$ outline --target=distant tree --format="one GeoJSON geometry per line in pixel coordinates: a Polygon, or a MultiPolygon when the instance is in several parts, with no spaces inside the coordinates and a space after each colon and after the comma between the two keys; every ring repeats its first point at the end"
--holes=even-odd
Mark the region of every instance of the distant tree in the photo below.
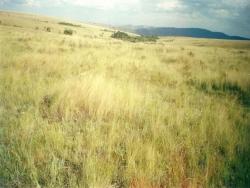
{"type": "Polygon", "coordinates": [[[62,22],[60,22],[57,24],[70,26],[77,27],[81,27],[81,25],[71,24],[73,23],[62,22]]]}
{"type": "Polygon", "coordinates": [[[122,39],[128,39],[129,37],[129,35],[128,34],[123,32],[118,31],[114,33],[113,33],[111,37],[113,38],[122,39]]]}
{"type": "Polygon", "coordinates": [[[156,42],[158,38],[157,36],[131,36],[126,33],[119,31],[116,32],[111,35],[112,39],[113,38],[124,40],[132,42],[156,42]]]}

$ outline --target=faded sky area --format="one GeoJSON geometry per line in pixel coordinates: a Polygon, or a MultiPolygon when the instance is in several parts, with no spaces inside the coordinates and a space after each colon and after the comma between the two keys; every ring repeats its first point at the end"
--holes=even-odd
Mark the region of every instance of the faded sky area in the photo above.
{"type": "Polygon", "coordinates": [[[250,37],[250,0],[106,0],[108,1],[100,0],[0,0],[0,10],[8,10],[26,12],[61,17],[74,20],[107,24],[114,25],[140,25],[153,26],[176,27],[196,27],[209,29],[213,31],[221,31],[231,35],[238,35],[248,37],[250,37]]]}

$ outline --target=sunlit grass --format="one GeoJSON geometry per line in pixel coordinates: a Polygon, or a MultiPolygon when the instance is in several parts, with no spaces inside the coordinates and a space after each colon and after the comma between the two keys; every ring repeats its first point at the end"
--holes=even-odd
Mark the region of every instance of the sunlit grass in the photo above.
{"type": "Polygon", "coordinates": [[[66,25],[59,25],[59,21],[29,16],[1,13],[0,40],[0,186],[13,187],[156,187],[247,187],[250,183],[249,113],[250,83],[249,71],[250,47],[249,42],[178,38],[162,38],[154,43],[133,43],[112,39],[110,31],[99,27],[79,24],[83,27],[71,27],[75,31],[71,37],[63,34],[66,25]],[[47,32],[43,27],[50,27],[52,32],[47,32]],[[23,27],[12,27],[18,23],[23,27]]]}

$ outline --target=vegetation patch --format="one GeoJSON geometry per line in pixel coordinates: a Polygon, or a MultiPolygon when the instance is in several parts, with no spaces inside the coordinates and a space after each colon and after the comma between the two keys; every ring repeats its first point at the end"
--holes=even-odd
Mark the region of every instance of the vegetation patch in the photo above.
{"type": "Polygon", "coordinates": [[[101,31],[108,32],[114,32],[111,30],[105,29],[101,29],[101,31]]]}
{"type": "Polygon", "coordinates": [[[46,30],[47,32],[51,32],[51,28],[49,27],[47,27],[46,30]]]}
{"type": "Polygon", "coordinates": [[[13,26],[13,27],[22,28],[24,28],[22,26],[14,25],[13,26]]]}
{"type": "Polygon", "coordinates": [[[57,24],[63,25],[75,27],[81,27],[81,25],[74,24],[66,22],[60,22],[57,24]]]}
{"type": "Polygon", "coordinates": [[[112,38],[123,40],[125,41],[136,42],[156,42],[158,38],[157,36],[131,36],[126,33],[119,31],[116,32],[111,35],[112,38]]]}
{"type": "Polygon", "coordinates": [[[245,90],[240,87],[237,83],[232,83],[228,81],[221,81],[221,82],[213,80],[211,81],[204,81],[200,82],[192,80],[187,82],[189,83],[189,84],[194,86],[198,89],[207,93],[213,93],[211,92],[218,94],[227,94],[236,96],[240,103],[245,106],[250,106],[250,88],[248,88],[245,90]]]}
{"type": "Polygon", "coordinates": [[[65,35],[73,35],[73,30],[69,29],[65,29],[64,32],[65,35]]]}

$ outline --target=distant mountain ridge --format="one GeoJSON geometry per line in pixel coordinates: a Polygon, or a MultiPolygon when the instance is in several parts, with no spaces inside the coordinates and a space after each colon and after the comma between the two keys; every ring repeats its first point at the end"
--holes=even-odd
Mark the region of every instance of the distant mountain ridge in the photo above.
{"type": "Polygon", "coordinates": [[[159,36],[181,36],[185,37],[204,38],[219,39],[238,40],[250,40],[249,38],[242,37],[238,36],[231,36],[221,32],[214,32],[206,29],[198,28],[185,28],[165,27],[156,27],[136,26],[123,26],[119,28],[121,28],[131,32],[135,32],[137,34],[148,36],[152,35],[159,36]]]}

